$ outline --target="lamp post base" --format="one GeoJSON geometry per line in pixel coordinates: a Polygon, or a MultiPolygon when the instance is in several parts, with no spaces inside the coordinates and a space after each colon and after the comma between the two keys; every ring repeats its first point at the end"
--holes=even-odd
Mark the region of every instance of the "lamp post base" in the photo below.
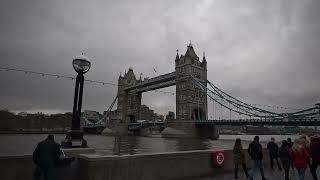
{"type": "Polygon", "coordinates": [[[83,131],[81,130],[69,130],[68,132],[67,130],[65,141],[64,139],[61,143],[61,147],[64,148],[80,148],[89,147],[87,146],[87,142],[83,137],[83,131]]]}

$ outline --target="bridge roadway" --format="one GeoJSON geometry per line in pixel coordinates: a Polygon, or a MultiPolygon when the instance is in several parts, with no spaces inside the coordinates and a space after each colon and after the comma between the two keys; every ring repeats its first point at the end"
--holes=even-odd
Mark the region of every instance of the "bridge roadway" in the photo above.
{"type": "Polygon", "coordinates": [[[143,92],[154,90],[167,87],[172,86],[176,84],[175,80],[176,76],[176,74],[175,72],[171,72],[171,73],[166,74],[155,77],[154,78],[146,79],[143,81],[139,83],[124,89],[127,91],[136,91],[140,93],[143,92]]]}
{"type": "MultiPolygon", "coordinates": [[[[225,120],[227,119],[219,120],[213,120],[195,121],[195,125],[200,126],[204,126],[225,125],[240,126],[247,125],[253,125],[257,126],[262,125],[268,125],[289,126],[320,126],[320,118],[312,118],[294,119],[288,120],[290,119],[273,118],[275,119],[260,119],[254,118],[256,119],[251,119],[229,120],[225,120]]],[[[138,123],[129,123],[128,126],[128,130],[133,131],[139,130],[140,129],[152,127],[156,127],[165,128],[165,123],[163,122],[142,122],[138,123]]],[[[98,128],[106,128],[105,124],[87,124],[87,125],[83,127],[87,129],[98,128]]],[[[182,123],[184,122],[182,121],[178,121],[182,123]]],[[[187,121],[185,122],[189,122],[191,121],[187,121]]]]}
{"type": "Polygon", "coordinates": [[[320,118],[313,118],[293,119],[284,119],[280,118],[276,119],[277,118],[271,119],[260,119],[254,118],[256,119],[249,119],[229,120],[225,120],[227,119],[219,120],[211,120],[199,121],[195,121],[196,126],[197,125],[229,125],[237,126],[248,125],[257,125],[255,126],[264,125],[271,125],[290,126],[320,126],[320,118]]]}

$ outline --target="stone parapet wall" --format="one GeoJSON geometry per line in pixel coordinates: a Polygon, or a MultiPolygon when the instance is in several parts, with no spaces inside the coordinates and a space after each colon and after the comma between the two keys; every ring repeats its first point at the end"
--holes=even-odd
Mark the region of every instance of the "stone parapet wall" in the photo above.
{"type": "MultiPolygon", "coordinates": [[[[83,180],[158,180],[191,179],[197,177],[211,177],[223,173],[233,172],[234,167],[232,151],[230,150],[225,151],[225,164],[221,167],[214,167],[211,160],[212,158],[211,154],[213,150],[201,150],[197,151],[190,151],[182,152],[164,153],[150,154],[136,155],[114,156],[82,155],[79,161],[79,166],[81,170],[81,176],[83,180]]],[[[264,164],[268,162],[267,154],[264,150],[265,158],[264,164]]],[[[247,152],[246,155],[248,162],[249,168],[251,164],[247,152]]]]}
{"type": "MultiPolygon", "coordinates": [[[[187,151],[181,152],[160,153],[135,155],[109,156],[103,156],[95,154],[87,154],[89,153],[93,153],[92,149],[75,150],[67,150],[66,153],[77,157],[77,160],[69,166],[56,168],[51,171],[51,179],[68,180],[158,180],[191,179],[198,177],[213,177],[216,175],[224,173],[232,173],[234,168],[232,150],[225,150],[225,164],[221,167],[214,167],[211,162],[212,156],[211,157],[212,150],[187,151]]],[[[33,171],[35,167],[32,161],[32,155],[23,155],[21,156],[0,157],[0,167],[1,171],[0,176],[0,180],[32,180],[33,171]]],[[[264,163],[267,164],[269,159],[265,150],[264,151],[264,163]]],[[[246,157],[249,168],[251,163],[246,152],[246,157]]]]}

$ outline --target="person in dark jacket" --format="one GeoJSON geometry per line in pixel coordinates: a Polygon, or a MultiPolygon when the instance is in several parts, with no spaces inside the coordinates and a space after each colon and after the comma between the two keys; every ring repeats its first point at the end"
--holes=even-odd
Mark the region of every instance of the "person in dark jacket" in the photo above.
{"type": "Polygon", "coordinates": [[[291,164],[292,164],[289,152],[290,147],[289,149],[288,143],[285,139],[284,141],[283,139],[281,147],[279,149],[279,157],[281,161],[283,169],[284,169],[285,173],[285,180],[289,180],[289,172],[291,164]]]}
{"type": "Polygon", "coordinates": [[[36,168],[34,174],[34,180],[40,180],[42,174],[44,175],[44,179],[47,180],[48,178],[48,170],[56,165],[56,164],[59,159],[61,153],[60,146],[59,144],[54,141],[54,136],[52,135],[48,135],[48,136],[45,140],[40,142],[37,146],[33,153],[33,160],[37,167],[36,168]]]}
{"type": "Polygon", "coordinates": [[[278,158],[278,154],[279,148],[277,144],[275,143],[275,139],[272,137],[270,142],[268,142],[267,147],[267,148],[269,152],[270,161],[271,169],[274,170],[273,163],[275,159],[279,170],[281,171],[282,169],[279,163],[278,158]]]}
{"type": "Polygon", "coordinates": [[[320,136],[313,136],[309,139],[311,139],[310,148],[309,148],[311,159],[312,157],[312,163],[310,167],[312,174],[314,180],[318,180],[317,173],[317,168],[320,163],[320,136]]]}
{"type": "Polygon", "coordinates": [[[249,177],[249,176],[246,165],[245,159],[245,155],[243,151],[242,142],[241,144],[241,139],[237,138],[239,139],[236,139],[233,150],[233,155],[235,167],[234,176],[235,174],[235,179],[238,179],[238,166],[241,165],[242,165],[244,171],[247,178],[249,177]]]}
{"type": "Polygon", "coordinates": [[[289,136],[289,138],[287,138],[288,147],[291,148],[292,148],[293,144],[292,140],[289,136]]]}
{"type": "Polygon", "coordinates": [[[262,164],[263,155],[261,143],[260,145],[259,140],[259,136],[255,136],[254,139],[254,141],[249,144],[248,152],[251,157],[251,158],[253,161],[254,162],[253,167],[250,172],[249,175],[249,179],[252,180],[253,180],[253,177],[256,170],[259,169],[262,177],[262,180],[266,180],[265,175],[264,177],[264,172],[262,164]]]}

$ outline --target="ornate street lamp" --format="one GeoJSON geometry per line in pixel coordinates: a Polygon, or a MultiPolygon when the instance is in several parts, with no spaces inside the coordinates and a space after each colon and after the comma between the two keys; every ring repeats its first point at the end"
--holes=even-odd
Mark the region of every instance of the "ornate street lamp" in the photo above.
{"type": "Polygon", "coordinates": [[[87,145],[86,140],[83,139],[83,132],[80,128],[81,111],[82,103],[83,90],[84,78],[84,74],[90,70],[91,64],[88,57],[87,57],[82,53],[79,57],[78,55],[75,59],[74,58],[72,63],[74,70],[79,74],[77,74],[75,87],[74,102],[73,106],[72,123],[71,130],[68,131],[66,135],[66,139],[61,143],[62,147],[68,148],[77,147],[86,147],[87,145]],[[78,145],[73,144],[73,142],[80,142],[80,144],[78,145]]]}

